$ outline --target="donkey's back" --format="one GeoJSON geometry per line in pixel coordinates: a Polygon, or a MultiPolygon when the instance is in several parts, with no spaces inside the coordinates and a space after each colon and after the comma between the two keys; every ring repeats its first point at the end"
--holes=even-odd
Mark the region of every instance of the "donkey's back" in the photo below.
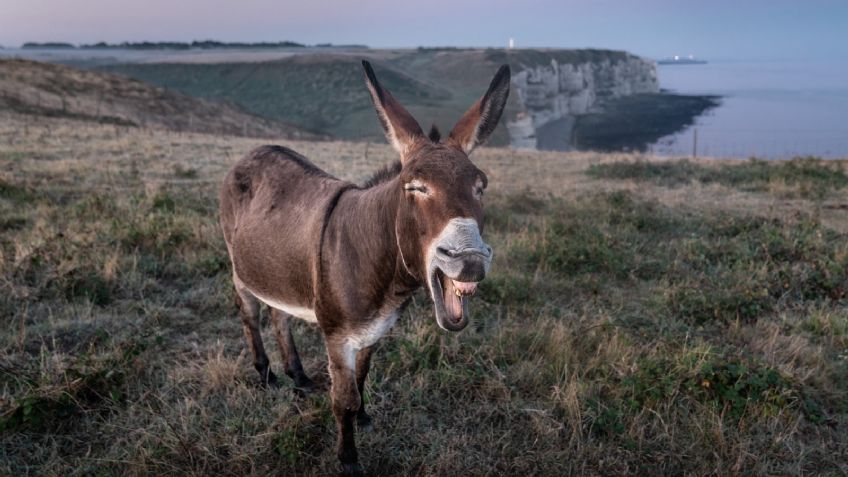
{"type": "Polygon", "coordinates": [[[234,270],[234,278],[265,302],[279,302],[298,308],[312,308],[314,271],[323,227],[330,206],[347,184],[326,173],[292,150],[279,146],[263,146],[254,150],[238,162],[227,175],[220,192],[221,224],[234,270]]]}

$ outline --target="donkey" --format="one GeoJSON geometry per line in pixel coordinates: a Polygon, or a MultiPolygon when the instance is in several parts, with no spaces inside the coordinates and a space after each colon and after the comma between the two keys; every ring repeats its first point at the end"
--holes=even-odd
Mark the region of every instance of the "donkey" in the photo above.
{"type": "Polygon", "coordinates": [[[277,385],[277,377],[270,369],[259,328],[259,303],[268,304],[285,371],[299,391],[310,392],[316,387],[303,370],[289,325],[290,315],[319,324],[328,353],[333,413],[337,423],[337,451],[344,475],[361,475],[354,439],[354,422],[361,428],[369,427],[372,419],[366,412],[362,397],[374,344],[390,329],[415,290],[424,285],[430,290],[438,326],[449,331],[460,331],[469,323],[468,300],[489,270],[493,249],[482,240],[483,216],[482,198],[488,179],[468,158],[468,154],[491,135],[501,116],[509,94],[510,71],[506,64],[499,69],[485,94],[461,118],[444,142],[435,127],[426,136],[417,122],[378,81],[369,62],[363,61],[367,86],[386,137],[400,155],[400,161],[378,173],[363,187],[332,177],[292,150],[278,146],[260,146],[242,159],[227,174],[220,193],[220,221],[229,254],[244,333],[263,385],[277,385]]]}

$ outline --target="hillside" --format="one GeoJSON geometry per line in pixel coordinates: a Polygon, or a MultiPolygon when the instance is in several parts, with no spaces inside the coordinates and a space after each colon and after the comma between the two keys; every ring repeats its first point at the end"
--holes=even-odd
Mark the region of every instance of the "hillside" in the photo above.
{"type": "MultiPolygon", "coordinates": [[[[459,334],[445,333],[435,324],[429,296],[421,292],[377,346],[365,391],[375,430],[357,433],[362,464],[373,475],[844,475],[848,470],[848,381],[848,177],[845,163],[807,159],[788,162],[681,160],[627,154],[553,153],[482,147],[472,158],[487,175],[485,239],[496,249],[491,271],[471,303],[471,325],[459,334]]],[[[258,384],[235,308],[229,265],[217,218],[217,190],[227,170],[244,154],[267,139],[116,127],[63,117],[34,118],[0,109],[0,380],[0,475],[335,475],[333,410],[326,392],[299,399],[286,378],[281,389],[262,389],[258,384]]],[[[397,157],[390,146],[336,141],[283,141],[336,176],[359,182],[397,157]]],[[[328,385],[326,352],[316,327],[298,320],[292,325],[305,369],[319,382],[328,385]]],[[[269,324],[263,331],[274,371],[283,372],[269,324]]]]}
{"type": "MultiPolygon", "coordinates": [[[[230,101],[241,105],[255,114],[299,125],[311,130],[323,131],[336,137],[381,139],[383,135],[376,120],[364,82],[360,60],[353,56],[323,54],[319,55],[296,55],[276,61],[245,63],[188,64],[182,63],[120,64],[101,68],[205,98],[230,101]]],[[[379,71],[381,82],[415,111],[421,106],[436,105],[450,99],[451,94],[431,84],[423,83],[401,72],[384,68],[379,71]]],[[[486,83],[479,88],[485,91],[486,83]]]]}
{"type": "Polygon", "coordinates": [[[483,93],[497,68],[505,62],[513,68],[513,89],[505,115],[489,145],[542,149],[571,149],[581,143],[607,149],[644,149],[647,141],[673,133],[691,123],[693,118],[716,103],[708,101],[695,101],[696,107],[680,108],[683,114],[667,115],[668,108],[676,109],[686,98],[660,94],[653,63],[625,52],[608,50],[419,48],[412,50],[341,50],[330,53],[316,49],[270,52],[259,56],[254,52],[214,54],[210,52],[145,58],[142,62],[116,62],[98,67],[204,98],[231,101],[256,114],[346,139],[380,140],[382,136],[363,84],[360,59],[368,59],[374,63],[380,78],[426,128],[432,122],[447,131],[461,115],[483,93]],[[623,135],[605,143],[605,137],[579,142],[574,137],[591,137],[596,129],[623,130],[623,135]],[[617,114],[602,114],[605,110],[618,111],[627,108],[628,118],[623,124],[617,114]],[[590,128],[576,119],[594,113],[590,128]],[[616,106],[618,101],[640,94],[639,100],[616,106]]]}
{"type": "Polygon", "coordinates": [[[275,138],[319,139],[324,136],[279,121],[258,117],[233,104],[200,99],[118,75],[77,69],[61,65],[23,60],[0,60],[0,108],[28,115],[72,118],[102,123],[179,131],[275,138]]]}

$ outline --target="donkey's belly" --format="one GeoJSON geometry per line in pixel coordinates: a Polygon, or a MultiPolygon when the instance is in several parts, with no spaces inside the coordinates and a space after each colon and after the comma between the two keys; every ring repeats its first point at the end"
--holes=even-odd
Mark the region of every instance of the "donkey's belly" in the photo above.
{"type": "Polygon", "coordinates": [[[313,217],[292,212],[288,206],[281,206],[272,214],[261,214],[245,217],[239,222],[233,235],[232,256],[234,269],[239,278],[253,295],[271,307],[305,320],[316,322],[316,316],[312,306],[314,293],[312,281],[313,276],[311,254],[319,240],[319,233],[313,225],[317,220],[313,217]]]}
{"type": "Polygon", "coordinates": [[[268,306],[309,322],[317,322],[317,318],[314,310],[302,306],[285,303],[279,300],[263,296],[251,290],[251,293],[268,306]]]}

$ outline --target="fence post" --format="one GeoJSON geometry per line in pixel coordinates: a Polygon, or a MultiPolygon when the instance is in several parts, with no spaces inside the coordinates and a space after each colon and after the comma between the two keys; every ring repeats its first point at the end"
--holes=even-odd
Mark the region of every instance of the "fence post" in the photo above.
{"type": "Polygon", "coordinates": [[[693,148],[692,153],[693,159],[697,159],[697,150],[698,132],[697,128],[694,128],[693,135],[693,148]]]}

